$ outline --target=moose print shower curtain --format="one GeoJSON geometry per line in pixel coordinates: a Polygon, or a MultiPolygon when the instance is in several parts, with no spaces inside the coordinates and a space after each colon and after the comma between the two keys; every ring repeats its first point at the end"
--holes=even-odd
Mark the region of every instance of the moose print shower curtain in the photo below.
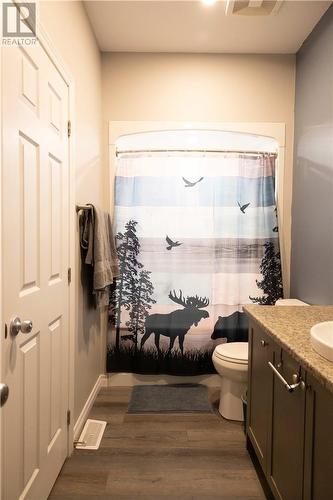
{"type": "Polygon", "coordinates": [[[111,292],[110,321],[107,362],[109,371],[126,371],[140,373],[164,373],[178,375],[194,375],[214,372],[211,357],[213,349],[220,343],[247,340],[247,322],[241,306],[248,303],[273,304],[282,294],[282,286],[275,199],[275,156],[268,154],[204,153],[145,153],[122,154],[118,157],[115,190],[114,230],[120,263],[120,275],[111,292]]]}

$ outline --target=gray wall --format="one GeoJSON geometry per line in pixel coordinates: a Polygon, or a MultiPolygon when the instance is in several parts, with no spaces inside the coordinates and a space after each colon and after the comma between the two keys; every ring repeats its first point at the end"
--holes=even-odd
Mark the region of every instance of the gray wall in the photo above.
{"type": "Polygon", "coordinates": [[[295,145],[293,188],[291,259],[291,297],[298,298],[312,304],[333,304],[333,6],[331,6],[304,44],[297,55],[296,64],[295,145]]]}

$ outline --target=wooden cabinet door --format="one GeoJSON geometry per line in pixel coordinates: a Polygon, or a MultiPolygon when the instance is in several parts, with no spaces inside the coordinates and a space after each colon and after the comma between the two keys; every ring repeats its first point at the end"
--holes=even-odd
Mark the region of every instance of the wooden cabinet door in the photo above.
{"type": "Polygon", "coordinates": [[[317,380],[308,375],[307,380],[306,404],[305,438],[304,495],[304,500],[321,500],[333,498],[333,433],[332,429],[333,421],[333,393],[324,388],[317,380]]]}
{"type": "Polygon", "coordinates": [[[272,387],[273,375],[268,364],[272,351],[271,345],[272,341],[265,333],[251,322],[249,330],[249,373],[248,396],[248,407],[247,434],[255,450],[258,459],[264,472],[266,471],[266,464],[268,437],[268,431],[270,410],[272,394],[272,387]]]}
{"type": "MultiPolygon", "coordinates": [[[[303,495],[303,469],[305,406],[305,390],[300,386],[290,393],[275,373],[273,380],[273,392],[271,412],[271,422],[268,435],[269,443],[267,447],[268,451],[267,470],[267,478],[275,497],[284,500],[301,500],[303,495]]],[[[300,374],[300,367],[296,361],[280,348],[274,347],[274,365],[289,384],[293,384],[293,374],[300,374]]]]}

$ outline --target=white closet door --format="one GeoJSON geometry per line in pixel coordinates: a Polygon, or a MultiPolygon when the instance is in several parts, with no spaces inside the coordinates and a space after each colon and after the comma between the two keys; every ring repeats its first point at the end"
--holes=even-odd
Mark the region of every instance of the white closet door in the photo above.
{"type": "Polygon", "coordinates": [[[42,47],[38,46],[31,48],[3,48],[3,55],[3,178],[2,189],[3,211],[3,319],[7,327],[7,338],[2,331],[2,368],[1,381],[9,385],[10,397],[2,410],[3,430],[3,469],[2,486],[4,500],[27,499],[42,500],[47,497],[67,454],[68,363],[69,323],[68,315],[69,293],[67,274],[69,259],[69,153],[67,132],[68,112],[68,87],[42,47]],[[20,318],[22,327],[15,337],[10,331],[11,320],[16,317],[20,318]],[[31,332],[29,325],[28,321],[32,322],[31,332]]]}

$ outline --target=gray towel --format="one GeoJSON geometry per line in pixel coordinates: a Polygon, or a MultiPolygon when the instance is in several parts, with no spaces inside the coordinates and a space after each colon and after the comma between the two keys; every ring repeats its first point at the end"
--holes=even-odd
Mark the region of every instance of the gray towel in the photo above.
{"type": "Polygon", "coordinates": [[[85,209],[80,212],[79,220],[80,238],[80,246],[82,250],[83,258],[84,263],[88,264],[93,265],[93,256],[94,234],[94,209],[93,205],[87,205],[88,208],[85,209]]]}
{"type": "Polygon", "coordinates": [[[80,244],[85,253],[85,263],[93,266],[93,289],[96,296],[98,306],[101,307],[109,305],[109,287],[113,282],[114,278],[119,276],[119,264],[112,229],[110,215],[91,205],[90,209],[84,211],[80,218],[80,244]]]}

